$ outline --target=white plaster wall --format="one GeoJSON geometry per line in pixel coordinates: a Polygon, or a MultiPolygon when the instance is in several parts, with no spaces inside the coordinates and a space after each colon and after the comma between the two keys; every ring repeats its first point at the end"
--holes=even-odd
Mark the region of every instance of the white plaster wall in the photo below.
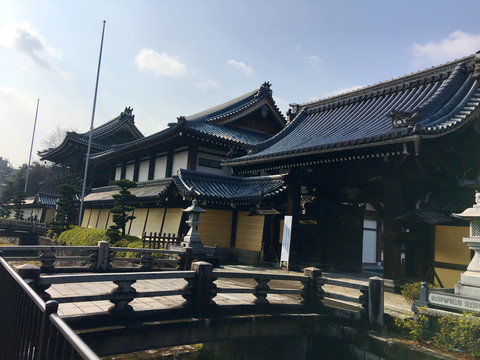
{"type": "Polygon", "coordinates": [[[187,169],[188,157],[188,151],[181,151],[183,152],[176,153],[174,154],[173,159],[172,170],[172,174],[175,174],[176,172],[179,168],[183,169],[187,169]]]}
{"type": "Polygon", "coordinates": [[[150,160],[145,160],[140,162],[139,167],[138,181],[147,181],[148,179],[149,161],[150,160]]]}
{"type": "Polygon", "coordinates": [[[166,168],[167,160],[167,156],[160,156],[162,157],[157,157],[155,160],[154,173],[154,179],[161,179],[165,178],[166,168]]]}
{"type": "Polygon", "coordinates": [[[122,167],[121,165],[117,165],[115,173],[115,180],[120,180],[121,178],[121,171],[122,167]]]}
{"type": "Polygon", "coordinates": [[[134,164],[132,163],[133,164],[128,164],[126,167],[125,179],[134,181],[133,180],[134,170],[134,164]]]}

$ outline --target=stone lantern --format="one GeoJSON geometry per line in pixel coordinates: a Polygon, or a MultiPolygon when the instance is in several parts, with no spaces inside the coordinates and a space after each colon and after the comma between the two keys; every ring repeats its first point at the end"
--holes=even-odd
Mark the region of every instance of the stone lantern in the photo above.
{"type": "Polygon", "coordinates": [[[455,294],[473,298],[480,298],[480,193],[476,192],[475,199],[476,204],[466,210],[460,214],[453,214],[454,217],[461,219],[470,221],[470,238],[463,238],[463,242],[472,250],[474,251],[474,256],[469,264],[465,273],[461,274],[461,280],[459,284],[455,285],[455,294]]]}
{"type": "Polygon", "coordinates": [[[182,211],[188,214],[188,220],[185,222],[191,227],[181,244],[183,248],[184,247],[190,247],[195,250],[198,249],[203,249],[203,245],[200,237],[198,233],[198,226],[200,223],[199,218],[201,213],[207,212],[198,206],[198,200],[194,199],[191,206],[182,211]]]}

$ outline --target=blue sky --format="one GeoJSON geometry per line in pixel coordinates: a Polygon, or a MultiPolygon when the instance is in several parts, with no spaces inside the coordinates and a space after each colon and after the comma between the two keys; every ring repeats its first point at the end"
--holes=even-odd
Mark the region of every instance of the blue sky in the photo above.
{"type": "Polygon", "coordinates": [[[462,57],[480,50],[480,1],[376,1],[363,1],[217,0],[190,1],[146,0],[85,0],[81,1],[59,0],[0,0],[0,155],[17,167],[28,160],[37,99],[40,99],[34,154],[45,147],[42,143],[56,127],[86,132],[90,125],[103,19],[106,26],[95,121],[96,126],[116,116],[128,106],[133,107],[137,126],[146,136],[157,132],[181,115],[190,115],[229,100],[257,88],[265,81],[270,81],[276,103],[285,114],[289,103],[302,103],[361,86],[366,86],[462,57]]]}

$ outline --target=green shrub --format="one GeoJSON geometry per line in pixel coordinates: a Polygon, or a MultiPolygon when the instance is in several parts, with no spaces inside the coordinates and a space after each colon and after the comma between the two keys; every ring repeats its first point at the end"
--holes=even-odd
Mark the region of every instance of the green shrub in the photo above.
{"type": "Polygon", "coordinates": [[[405,333],[414,340],[421,341],[429,339],[429,322],[428,317],[421,313],[421,307],[417,315],[417,321],[413,317],[399,318],[395,318],[395,324],[399,330],[405,333]]]}
{"type": "Polygon", "coordinates": [[[13,244],[9,242],[9,241],[2,238],[0,238],[0,246],[13,246],[13,244]]]}
{"type": "MultiPolygon", "coordinates": [[[[401,289],[401,294],[405,299],[411,303],[415,300],[418,300],[419,298],[420,289],[422,285],[422,282],[414,282],[412,283],[408,283],[402,286],[401,289]]],[[[435,288],[435,286],[431,284],[427,284],[429,289],[435,288]]]]}
{"type": "Polygon", "coordinates": [[[96,246],[99,241],[108,241],[105,233],[106,231],[102,229],[82,228],[77,227],[70,230],[65,231],[61,233],[57,240],[58,243],[62,245],[77,246],[96,246]]]}
{"type": "Polygon", "coordinates": [[[480,358],[480,318],[475,315],[465,313],[461,316],[447,316],[438,320],[439,328],[435,337],[434,340],[436,344],[449,350],[456,348],[472,354],[476,358],[480,358]]]}

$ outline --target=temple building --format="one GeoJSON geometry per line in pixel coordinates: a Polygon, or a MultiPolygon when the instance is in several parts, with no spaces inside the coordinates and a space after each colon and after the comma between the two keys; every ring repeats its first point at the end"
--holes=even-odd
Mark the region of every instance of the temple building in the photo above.
{"type": "Polygon", "coordinates": [[[228,158],[246,155],[252,147],[271,138],[285,127],[286,120],[274,103],[269,83],[265,83],[257,89],[228,102],[194,115],[178,118],[177,122],[169,124],[168,128],[152,135],[114,146],[91,156],[90,163],[93,174],[107,173],[103,186],[93,188],[85,198],[85,210],[81,226],[106,229],[113,223],[109,211],[113,204],[112,196],[119,189],[108,185],[112,180],[127,179],[137,182],[138,186],[130,191],[138,197],[133,215],[136,217],[126,230],[129,234],[141,237],[143,233],[153,233],[183,235],[188,231],[182,210],[191,204],[192,199],[197,199],[207,212],[201,215],[199,233],[205,245],[210,246],[218,245],[222,256],[249,263],[257,263],[264,260],[278,261],[278,256],[282,216],[286,209],[286,188],[283,174],[269,175],[259,173],[252,177],[232,176],[229,169],[222,167],[221,162],[228,158]]]}
{"type": "MultiPolygon", "coordinates": [[[[83,179],[85,167],[85,161],[89,139],[89,132],[84,133],[68,132],[60,145],[38,152],[41,160],[51,162],[55,170],[55,182],[58,184],[68,183],[74,185],[80,184],[83,179]]],[[[108,150],[117,145],[143,138],[144,136],[135,125],[134,118],[131,108],[125,108],[124,112],[107,122],[92,130],[91,155],[108,150]]],[[[105,182],[106,174],[100,169],[96,169],[96,172],[90,174],[88,187],[97,186],[105,182]]]]}
{"type": "Polygon", "coordinates": [[[480,87],[480,53],[422,71],[326,99],[291,106],[288,126],[273,137],[255,146],[248,155],[226,160],[225,164],[238,175],[256,172],[288,172],[288,214],[293,215],[292,248],[291,255],[297,263],[323,263],[339,269],[360,269],[365,255],[377,262],[384,262],[384,278],[391,280],[390,285],[395,286],[401,278],[415,278],[434,277],[448,279],[468,264],[469,253],[461,242],[462,233],[468,230],[450,216],[452,211],[458,212],[465,208],[465,201],[471,201],[475,188],[479,185],[480,165],[480,87]]]}
{"type": "MultiPolygon", "coordinates": [[[[195,198],[207,212],[200,216],[199,234],[206,245],[218,245],[224,257],[247,263],[278,262],[282,240],[283,216],[293,215],[290,263],[300,266],[311,265],[341,270],[382,270],[388,286],[397,287],[401,279],[434,280],[448,287],[470,261],[470,253],[460,240],[468,231],[467,223],[451,217],[451,212],[460,212],[469,207],[473,194],[480,184],[480,119],[480,53],[461,59],[340,95],[301,104],[292,104],[285,119],[274,103],[270,84],[266,83],[249,93],[201,113],[179,118],[162,131],[144,138],[131,122],[123,138],[114,136],[111,131],[97,132],[113,135],[104,147],[98,145],[90,160],[93,186],[86,198],[82,226],[105,229],[113,223],[108,211],[113,205],[112,195],[119,190],[109,185],[115,179],[131,179],[139,185],[131,191],[137,196],[135,219],[128,227],[129,234],[140,236],[145,232],[185,234],[187,230],[182,212],[195,198]]],[[[78,144],[76,136],[70,135],[60,147],[40,153],[46,159],[65,165],[78,144]]],[[[114,129],[108,123],[98,128],[114,129]]],[[[126,111],[121,116],[134,117],[126,111]]]]}

